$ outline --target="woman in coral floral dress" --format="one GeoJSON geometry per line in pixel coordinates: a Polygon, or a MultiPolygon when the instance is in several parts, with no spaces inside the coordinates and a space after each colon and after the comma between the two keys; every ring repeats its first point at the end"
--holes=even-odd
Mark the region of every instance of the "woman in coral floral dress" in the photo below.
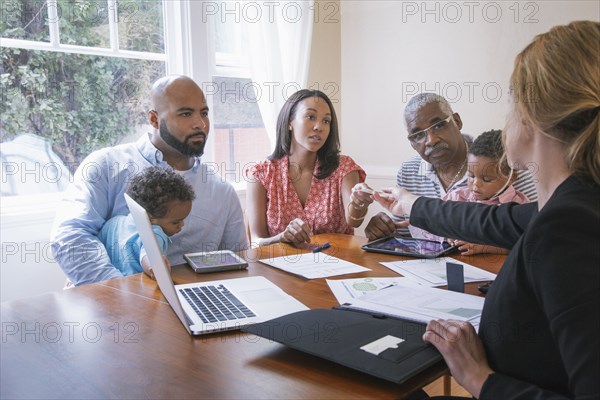
{"type": "Polygon", "coordinates": [[[288,99],[279,114],[277,125],[277,138],[275,150],[267,159],[247,169],[248,186],[247,191],[248,214],[253,244],[265,245],[278,242],[297,244],[308,243],[312,234],[327,233],[340,233],[353,234],[354,228],[360,225],[366,213],[366,204],[358,202],[351,194],[353,186],[365,181],[365,171],[349,157],[340,154],[340,145],[337,119],[330,99],[321,91],[299,90],[288,99]]]}

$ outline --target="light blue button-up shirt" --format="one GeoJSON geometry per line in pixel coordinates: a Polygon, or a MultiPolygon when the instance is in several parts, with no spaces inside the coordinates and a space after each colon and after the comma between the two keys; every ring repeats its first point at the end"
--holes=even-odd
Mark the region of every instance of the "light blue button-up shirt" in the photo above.
{"type": "MultiPolygon", "coordinates": [[[[101,281],[123,276],[121,272],[111,264],[108,254],[97,236],[104,223],[112,217],[129,213],[123,196],[131,177],[150,165],[170,167],[163,159],[162,154],[150,141],[150,134],[145,134],[135,143],[130,143],[99,150],[89,155],[78,168],[57,213],[51,235],[53,256],[70,280],[77,285],[101,281]]],[[[178,171],[193,188],[196,195],[190,215],[186,219],[182,231],[171,237],[173,243],[169,246],[167,257],[172,265],[184,263],[183,254],[187,253],[225,249],[236,251],[247,248],[248,240],[245,232],[243,214],[237,195],[233,187],[225,181],[213,170],[196,158],[194,166],[186,171],[178,171]]]]}

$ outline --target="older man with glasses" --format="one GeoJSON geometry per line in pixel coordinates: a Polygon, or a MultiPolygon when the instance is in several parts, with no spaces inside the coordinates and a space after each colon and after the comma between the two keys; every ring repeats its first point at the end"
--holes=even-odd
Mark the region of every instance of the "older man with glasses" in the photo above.
{"type": "MultiPolygon", "coordinates": [[[[434,93],[422,93],[411,98],[403,112],[408,132],[408,139],[411,146],[420,154],[402,164],[397,176],[397,185],[417,195],[440,198],[448,192],[467,185],[467,149],[473,138],[461,134],[462,122],[459,113],[454,113],[448,101],[443,97],[434,93]]],[[[391,235],[397,230],[397,221],[382,212],[372,218],[364,230],[369,240],[391,235]]],[[[525,171],[520,171],[514,187],[522,192],[532,201],[537,201],[537,194],[530,173],[525,171]]],[[[368,194],[357,192],[353,194],[355,201],[369,203],[368,194]]],[[[407,229],[399,229],[401,233],[408,233],[407,229]]]]}

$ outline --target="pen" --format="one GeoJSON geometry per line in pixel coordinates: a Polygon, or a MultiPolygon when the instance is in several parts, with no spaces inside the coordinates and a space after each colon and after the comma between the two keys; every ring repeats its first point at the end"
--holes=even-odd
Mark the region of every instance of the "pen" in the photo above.
{"type": "Polygon", "coordinates": [[[321,252],[321,251],[326,249],[330,247],[330,243],[328,242],[327,242],[320,246],[318,246],[311,251],[314,253],[321,252]]]}

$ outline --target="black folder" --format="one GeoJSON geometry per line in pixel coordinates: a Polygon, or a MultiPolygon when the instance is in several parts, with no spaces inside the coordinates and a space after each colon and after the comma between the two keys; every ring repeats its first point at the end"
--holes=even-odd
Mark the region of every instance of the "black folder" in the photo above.
{"type": "Polygon", "coordinates": [[[391,318],[384,318],[357,311],[336,309],[313,309],[294,313],[258,324],[243,327],[242,331],[272,340],[290,347],[398,384],[402,383],[434,364],[444,362],[441,354],[431,345],[421,339],[427,325],[421,323],[391,318]],[[376,355],[360,348],[388,335],[405,340],[393,348],[389,348],[376,355]]]}

